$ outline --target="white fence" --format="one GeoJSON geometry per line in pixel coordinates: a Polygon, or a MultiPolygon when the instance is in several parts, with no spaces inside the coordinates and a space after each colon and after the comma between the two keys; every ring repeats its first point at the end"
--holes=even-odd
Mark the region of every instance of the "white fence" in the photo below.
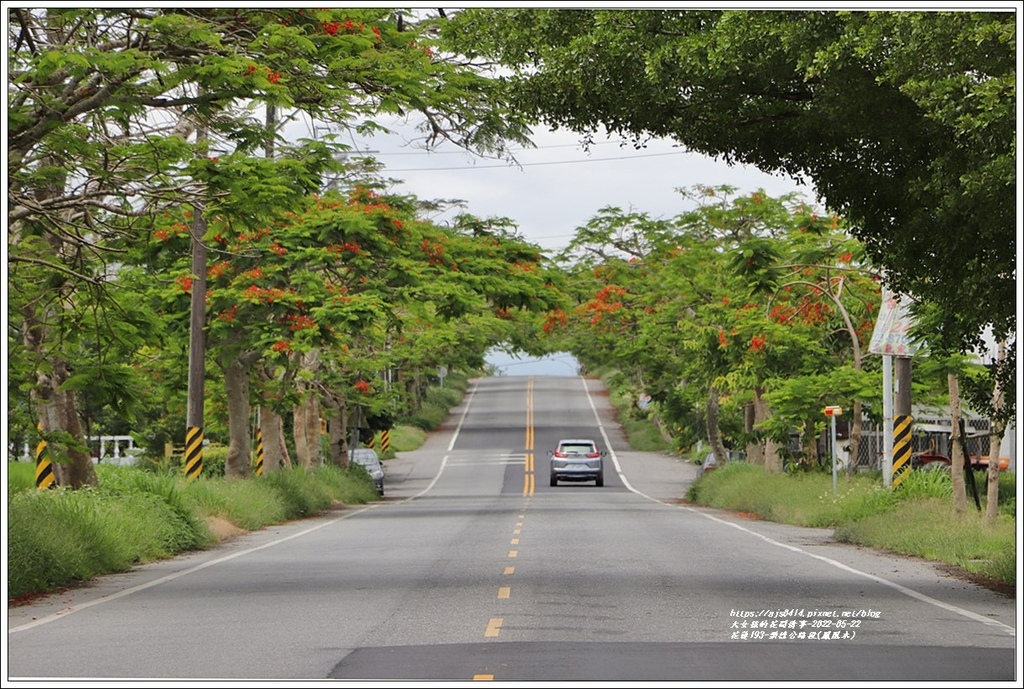
{"type": "MultiPolygon", "coordinates": [[[[93,463],[100,463],[120,465],[130,465],[135,464],[137,455],[143,451],[134,445],[134,437],[126,435],[116,435],[114,436],[95,436],[89,438],[93,463]]],[[[33,452],[28,443],[24,443],[21,452],[16,458],[20,461],[34,462],[35,458],[33,452]]],[[[12,444],[9,448],[9,456],[16,456],[15,448],[12,444]]]]}

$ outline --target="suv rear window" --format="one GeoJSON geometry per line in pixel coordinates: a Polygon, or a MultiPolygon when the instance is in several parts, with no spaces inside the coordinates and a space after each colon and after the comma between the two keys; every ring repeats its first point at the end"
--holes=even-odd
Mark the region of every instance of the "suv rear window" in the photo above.
{"type": "Polygon", "coordinates": [[[564,444],[560,446],[560,451],[567,454],[579,453],[580,454],[587,454],[595,452],[594,446],[589,444],[564,444]]]}

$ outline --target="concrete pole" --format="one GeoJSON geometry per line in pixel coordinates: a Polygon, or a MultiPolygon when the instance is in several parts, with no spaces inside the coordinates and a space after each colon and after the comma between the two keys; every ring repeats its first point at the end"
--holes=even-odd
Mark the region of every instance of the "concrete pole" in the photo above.
{"type": "Polygon", "coordinates": [[[837,462],[837,449],[836,444],[837,440],[836,423],[836,418],[834,413],[830,418],[831,424],[831,439],[832,461],[832,468],[833,490],[835,496],[837,493],[837,477],[838,473],[837,462]]]}
{"type": "MultiPolygon", "coordinates": [[[[191,289],[189,354],[186,431],[185,471],[189,479],[197,478],[202,470],[204,410],[206,281],[207,273],[207,250],[204,241],[207,225],[201,203],[196,203],[193,211],[192,246],[192,272],[193,280],[191,289]]],[[[201,146],[207,139],[207,130],[202,126],[197,129],[197,145],[201,146]]]]}
{"type": "Polygon", "coordinates": [[[912,415],[912,400],[911,394],[912,388],[912,359],[909,357],[901,357],[897,356],[895,359],[895,407],[894,411],[895,415],[912,415]]]}
{"type": "Polygon", "coordinates": [[[891,487],[892,479],[893,447],[893,357],[889,355],[883,355],[883,460],[882,464],[883,480],[883,485],[887,488],[891,487]]]}

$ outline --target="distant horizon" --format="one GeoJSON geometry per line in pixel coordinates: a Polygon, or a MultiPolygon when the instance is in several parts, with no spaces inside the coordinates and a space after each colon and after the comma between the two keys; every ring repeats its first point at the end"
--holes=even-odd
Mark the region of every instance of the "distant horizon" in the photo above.
{"type": "Polygon", "coordinates": [[[485,361],[490,365],[498,369],[498,375],[511,376],[527,376],[536,375],[570,377],[579,376],[580,364],[570,353],[556,353],[540,357],[536,357],[523,354],[510,354],[492,349],[485,357],[485,361]]]}

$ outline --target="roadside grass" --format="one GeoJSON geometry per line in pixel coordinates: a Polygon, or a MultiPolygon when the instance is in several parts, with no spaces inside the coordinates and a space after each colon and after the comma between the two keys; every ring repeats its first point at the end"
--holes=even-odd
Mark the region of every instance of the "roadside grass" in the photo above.
{"type": "Polygon", "coordinates": [[[51,590],[87,580],[99,574],[126,570],[135,564],[164,558],[211,543],[212,539],[201,519],[178,509],[153,492],[101,485],[97,488],[78,490],[58,489],[43,491],[25,490],[10,496],[8,510],[8,596],[15,597],[35,592],[51,590]]]}
{"type": "MultiPolygon", "coordinates": [[[[1015,503],[1010,500],[994,523],[987,523],[982,512],[970,503],[967,511],[958,514],[953,508],[951,483],[948,472],[916,471],[909,474],[896,490],[884,488],[880,478],[870,474],[838,477],[837,491],[833,492],[831,474],[821,473],[768,475],[761,467],[733,462],[697,478],[686,494],[687,499],[696,504],[754,514],[767,520],[807,527],[834,528],[837,540],[945,563],[1012,585],[1016,583],[1016,538],[1015,503]]],[[[1007,473],[1002,476],[1008,491],[1013,490],[1016,476],[1007,473]]]]}
{"type": "Polygon", "coordinates": [[[984,515],[973,509],[958,514],[946,498],[926,497],[899,501],[888,511],[865,516],[859,520],[839,525],[834,533],[838,541],[865,544],[889,551],[948,563],[960,567],[969,572],[1015,584],[1016,559],[1015,554],[1016,531],[1014,519],[1002,514],[994,523],[986,523],[984,515]]]}
{"type": "Polygon", "coordinates": [[[245,530],[256,530],[271,524],[286,521],[289,510],[287,503],[265,478],[281,473],[292,473],[295,469],[286,469],[249,480],[239,481],[229,481],[225,479],[203,479],[193,482],[186,487],[189,499],[193,501],[196,513],[200,514],[207,519],[220,518],[245,530]]]}
{"type": "Polygon", "coordinates": [[[444,379],[444,385],[435,385],[427,388],[424,395],[424,399],[417,410],[400,420],[402,424],[411,426],[426,431],[431,431],[436,429],[448,418],[451,408],[455,406],[462,400],[469,385],[469,375],[461,372],[452,372],[444,379]]]}
{"type": "Polygon", "coordinates": [[[426,440],[427,436],[427,432],[420,428],[414,426],[402,424],[398,424],[393,428],[390,440],[391,448],[393,453],[411,451],[420,447],[426,440]]]}
{"type": "Polygon", "coordinates": [[[609,394],[610,402],[617,411],[618,421],[632,449],[640,451],[657,452],[667,452],[671,450],[671,443],[665,439],[657,425],[644,413],[635,407],[619,392],[612,390],[609,394]]]}
{"type": "Polygon", "coordinates": [[[632,449],[640,451],[655,452],[667,452],[671,449],[670,444],[666,441],[657,427],[643,419],[637,419],[630,416],[620,419],[621,424],[632,449]]]}
{"type": "MultiPolygon", "coordinates": [[[[345,470],[329,465],[307,470],[298,468],[282,469],[246,479],[225,479],[222,473],[226,447],[210,447],[204,454],[203,473],[197,480],[188,481],[179,468],[165,467],[159,458],[133,466],[96,465],[99,487],[77,490],[58,488],[39,492],[35,485],[35,464],[31,462],[8,462],[8,597],[14,601],[80,584],[98,575],[125,571],[138,564],[212,546],[229,533],[256,530],[282,522],[314,515],[335,507],[365,504],[379,500],[369,475],[358,466],[345,470]]],[[[418,448],[430,432],[446,420],[452,407],[461,402],[470,380],[467,375],[456,372],[446,377],[445,385],[428,388],[421,410],[394,427],[388,456],[418,448]]]]}
{"type": "MultiPolygon", "coordinates": [[[[716,470],[702,474],[690,487],[684,497],[691,503],[754,515],[769,521],[816,528],[833,528],[837,540],[956,566],[969,573],[1014,586],[1016,582],[1016,473],[1002,472],[999,485],[999,516],[993,524],[985,522],[985,472],[973,475],[979,492],[979,511],[968,488],[968,509],[958,514],[952,505],[952,483],[949,471],[911,471],[896,489],[884,487],[880,471],[837,476],[835,491],[831,473],[766,474],[762,467],[732,461],[716,470]]],[[[629,403],[613,394],[612,399],[624,419],[631,416],[629,403]]],[[[637,420],[650,426],[649,434],[657,431],[652,420],[637,420]]],[[[631,443],[635,434],[626,434],[631,443]]]]}
{"type": "Polygon", "coordinates": [[[334,506],[362,504],[378,500],[371,480],[360,468],[344,470],[329,465],[312,470],[286,469],[248,480],[232,480],[216,477],[188,481],[182,474],[158,474],[134,467],[97,465],[99,487],[79,490],[59,489],[35,491],[34,478],[26,484],[23,463],[9,463],[8,535],[8,597],[14,599],[79,584],[101,574],[125,571],[135,565],[214,545],[219,540],[209,526],[217,518],[248,531],[293,519],[313,515],[334,506]]]}
{"type": "Polygon", "coordinates": [[[9,497],[14,494],[35,487],[35,466],[34,462],[8,461],[7,488],[9,497]]]}

